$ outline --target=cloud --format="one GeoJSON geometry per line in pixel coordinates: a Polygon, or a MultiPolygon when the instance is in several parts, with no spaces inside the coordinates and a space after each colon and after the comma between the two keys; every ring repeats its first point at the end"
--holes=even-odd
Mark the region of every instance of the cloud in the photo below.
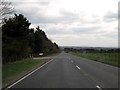
{"type": "Polygon", "coordinates": [[[83,26],[85,27],[81,26],[83,27],[75,27],[70,29],[73,30],[74,34],[75,33],[87,34],[91,34],[92,32],[92,34],[96,32],[101,28],[97,26],[83,26]]]}
{"type": "Polygon", "coordinates": [[[58,42],[60,46],[68,46],[72,44],[70,43],[74,43],[71,45],[75,46],[79,45],[80,46],[89,46],[98,47],[96,46],[100,47],[102,46],[109,47],[107,46],[114,47],[116,44],[117,46],[118,40],[114,40],[116,39],[112,38],[113,39],[105,37],[97,35],[90,35],[92,34],[86,35],[82,35],[84,34],[77,36],[79,35],[75,35],[74,34],[70,35],[58,35],[60,36],[56,35],[49,35],[50,38],[55,38],[51,40],[53,40],[58,42]]]}
{"type": "Polygon", "coordinates": [[[39,3],[42,5],[49,5],[51,3],[46,1],[47,2],[43,2],[45,1],[39,3]]]}
{"type": "Polygon", "coordinates": [[[78,15],[67,11],[60,11],[59,13],[61,14],[58,16],[50,16],[46,14],[47,15],[41,14],[43,13],[38,13],[34,14],[34,15],[31,20],[35,23],[51,23],[55,24],[62,23],[71,23],[77,20],[79,17],[78,15]]]}
{"type": "Polygon", "coordinates": [[[64,31],[61,31],[61,29],[55,29],[53,28],[52,30],[52,28],[48,30],[45,30],[47,34],[52,35],[58,35],[62,34],[61,35],[65,34],[69,34],[64,31]]]}
{"type": "Polygon", "coordinates": [[[41,8],[36,5],[37,6],[32,6],[28,5],[24,6],[26,5],[19,5],[16,9],[17,12],[20,13],[24,14],[32,23],[36,24],[40,23],[44,23],[48,24],[49,23],[55,23],[53,24],[60,23],[70,23],[74,22],[74,21],[79,19],[79,16],[78,15],[71,12],[65,11],[60,11],[59,14],[60,12],[59,16],[49,16],[51,15],[47,14],[47,10],[46,12],[41,8]],[[26,11],[27,8],[27,13],[26,11]]]}
{"type": "Polygon", "coordinates": [[[42,14],[39,14],[39,16],[37,16],[37,18],[38,20],[34,20],[34,21],[38,21],[38,23],[53,23],[53,24],[59,24],[59,23],[63,23],[64,25],[65,23],[73,23],[75,21],[79,19],[78,15],[75,14],[71,12],[68,12],[68,11],[59,11],[60,14],[58,16],[50,16],[49,15],[47,16],[47,15],[42,15],[42,14]],[[38,21],[39,20],[39,21],[38,21]]]}
{"type": "MultiPolygon", "coordinates": [[[[113,11],[110,12],[106,11],[108,7],[103,10],[101,10],[101,7],[94,7],[95,3],[92,8],[89,5],[89,3],[87,4],[88,6],[89,7],[85,8],[86,5],[82,5],[83,2],[80,0],[37,0],[26,0],[22,1],[18,0],[14,0],[12,1],[15,6],[15,8],[16,12],[25,15],[32,24],[31,27],[34,27],[38,25],[43,29],[52,40],[58,42],[58,44],[65,45],[88,45],[89,43],[92,45],[101,45],[105,46],[105,44],[109,46],[112,44],[114,45],[114,43],[112,43],[116,41],[116,35],[117,29],[113,29],[116,27],[117,27],[117,12],[113,11]],[[104,45],[100,42],[102,42],[103,39],[104,45]],[[110,42],[111,39],[112,42],[110,42]],[[109,42],[107,43],[108,40],[109,42]]],[[[100,6],[104,3],[101,1],[100,0],[101,4],[100,6]]],[[[111,5],[115,6],[113,4],[113,3],[111,5]]],[[[90,4],[91,6],[92,4],[92,3],[90,4]]]]}
{"type": "Polygon", "coordinates": [[[97,26],[81,26],[73,27],[69,25],[63,26],[65,25],[52,25],[52,27],[50,27],[48,26],[45,30],[46,33],[50,35],[73,35],[71,36],[75,35],[73,36],[85,35],[89,35],[89,34],[93,35],[102,33],[104,32],[100,32],[100,29],[103,27],[97,26]]]}
{"type": "Polygon", "coordinates": [[[116,21],[118,18],[118,13],[110,12],[108,12],[104,15],[103,20],[103,21],[108,22],[116,21]]]}
{"type": "Polygon", "coordinates": [[[36,24],[40,23],[38,24],[47,23],[45,24],[51,23],[55,24],[58,23],[56,24],[61,23],[71,23],[78,22],[84,24],[94,23],[98,23],[100,21],[99,17],[89,17],[86,15],[82,14],[82,11],[81,14],[70,11],[63,9],[59,9],[58,11],[58,15],[54,14],[56,15],[50,15],[50,13],[52,10],[52,9],[50,10],[51,7],[49,6],[51,2],[46,1],[42,2],[44,1],[38,2],[32,2],[34,1],[29,2],[25,1],[27,2],[20,2],[22,3],[17,2],[17,5],[15,2],[16,7],[15,5],[16,9],[15,7],[17,13],[21,13],[25,15],[32,23],[36,24]],[[42,3],[42,7],[41,5],[42,3]]]}
{"type": "Polygon", "coordinates": [[[35,5],[33,4],[45,5],[43,6],[48,5],[50,4],[50,1],[48,0],[42,0],[44,1],[40,0],[23,0],[25,1],[21,0],[13,0],[11,1],[14,5],[18,5],[22,4],[26,5],[30,4],[35,5]]]}

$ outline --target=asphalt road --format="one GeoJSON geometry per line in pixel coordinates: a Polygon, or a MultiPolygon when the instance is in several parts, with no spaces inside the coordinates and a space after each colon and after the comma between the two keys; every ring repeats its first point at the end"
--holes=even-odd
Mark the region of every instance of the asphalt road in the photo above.
{"type": "Polygon", "coordinates": [[[94,61],[90,60],[89,60],[82,58],[66,53],[62,52],[52,60],[52,61],[41,68],[18,83],[11,87],[12,88],[118,88],[118,68],[109,65],[94,61]]]}

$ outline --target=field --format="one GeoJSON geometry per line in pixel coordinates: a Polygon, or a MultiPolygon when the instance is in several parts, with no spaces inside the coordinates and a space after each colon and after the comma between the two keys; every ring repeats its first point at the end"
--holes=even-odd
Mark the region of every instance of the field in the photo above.
{"type": "Polygon", "coordinates": [[[32,59],[27,59],[25,60],[17,61],[13,63],[3,66],[2,71],[2,80],[3,86],[5,86],[11,83],[12,82],[13,82],[26,74],[36,68],[48,61],[48,60],[43,59],[45,60],[39,59],[36,60],[32,59]]]}
{"type": "Polygon", "coordinates": [[[83,53],[75,52],[77,53],[73,52],[75,53],[72,52],[72,54],[82,57],[92,60],[98,61],[103,63],[110,64],[111,65],[120,67],[120,63],[117,62],[120,62],[119,55],[120,57],[120,53],[99,53],[101,52],[97,53],[83,53]]]}

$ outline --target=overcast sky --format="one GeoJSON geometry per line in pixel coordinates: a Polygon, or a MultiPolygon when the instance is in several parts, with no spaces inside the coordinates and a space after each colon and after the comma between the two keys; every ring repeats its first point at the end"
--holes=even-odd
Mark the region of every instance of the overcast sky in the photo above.
{"type": "Polygon", "coordinates": [[[120,0],[23,0],[25,1],[19,0],[10,0],[12,1],[15,8],[15,11],[18,13],[24,14],[30,21],[33,24],[29,27],[35,27],[38,25],[45,31],[48,37],[49,38],[53,41],[54,41],[60,46],[84,46],[103,47],[118,47],[118,1],[120,0]]]}

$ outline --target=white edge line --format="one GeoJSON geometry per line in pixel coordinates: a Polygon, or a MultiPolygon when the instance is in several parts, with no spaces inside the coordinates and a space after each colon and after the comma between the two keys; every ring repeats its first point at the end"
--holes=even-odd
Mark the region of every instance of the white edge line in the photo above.
{"type": "Polygon", "coordinates": [[[52,61],[54,59],[51,59],[51,60],[47,62],[33,71],[29,73],[25,76],[20,79],[11,85],[7,87],[7,89],[12,87],[21,81],[35,72],[44,66],[52,61]]]}
{"type": "Polygon", "coordinates": [[[76,65],[77,68],[80,69],[80,67],[76,65]]]}
{"type": "Polygon", "coordinates": [[[96,88],[99,88],[97,89],[102,90],[100,86],[97,85],[96,88]]]}

